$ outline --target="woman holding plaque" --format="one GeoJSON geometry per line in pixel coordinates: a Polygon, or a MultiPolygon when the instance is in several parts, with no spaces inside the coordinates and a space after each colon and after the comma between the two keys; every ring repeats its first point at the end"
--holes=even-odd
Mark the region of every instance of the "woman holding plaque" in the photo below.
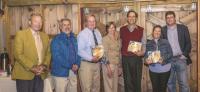
{"type": "Polygon", "coordinates": [[[161,34],[161,29],[162,29],[160,25],[155,25],[157,26],[154,26],[152,34],[153,39],[148,41],[146,45],[146,48],[145,57],[144,57],[146,62],[145,63],[149,65],[149,71],[150,77],[152,84],[153,92],[166,92],[167,84],[170,74],[171,64],[169,63],[171,58],[172,58],[172,50],[169,43],[166,39],[162,39],[160,38],[161,34]]]}
{"type": "Polygon", "coordinates": [[[116,30],[116,24],[115,26],[114,22],[110,22],[106,27],[106,30],[107,34],[103,39],[103,44],[105,52],[105,56],[108,61],[108,63],[102,65],[103,73],[104,84],[104,88],[105,92],[119,92],[117,91],[118,87],[118,76],[123,72],[120,72],[118,71],[120,66],[121,66],[120,63],[120,42],[118,34],[116,30]]]}

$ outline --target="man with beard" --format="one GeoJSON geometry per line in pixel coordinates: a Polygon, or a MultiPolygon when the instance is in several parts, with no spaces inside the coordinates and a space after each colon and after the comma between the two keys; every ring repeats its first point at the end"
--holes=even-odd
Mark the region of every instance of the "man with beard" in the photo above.
{"type": "Polygon", "coordinates": [[[61,33],[56,36],[52,41],[51,45],[52,61],[51,74],[55,83],[55,91],[58,92],[77,92],[77,71],[79,67],[80,63],[80,59],[77,52],[78,50],[77,40],[71,28],[71,20],[69,19],[61,19],[60,27],[61,31],[61,33]]]}

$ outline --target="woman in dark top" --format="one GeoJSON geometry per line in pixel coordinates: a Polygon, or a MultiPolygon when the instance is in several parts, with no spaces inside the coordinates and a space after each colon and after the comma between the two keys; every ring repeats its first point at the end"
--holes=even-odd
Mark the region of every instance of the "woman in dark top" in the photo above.
{"type": "Polygon", "coordinates": [[[161,26],[159,25],[155,25],[157,26],[154,26],[152,34],[153,39],[148,41],[146,45],[145,59],[145,63],[149,65],[149,71],[151,82],[152,82],[153,92],[166,92],[167,84],[170,74],[171,64],[169,63],[172,56],[172,50],[169,43],[166,39],[162,39],[160,38],[161,34],[161,26]],[[153,57],[149,57],[153,54],[151,53],[156,51],[159,52],[160,58],[160,59],[156,61],[152,59],[154,58],[153,57]]]}

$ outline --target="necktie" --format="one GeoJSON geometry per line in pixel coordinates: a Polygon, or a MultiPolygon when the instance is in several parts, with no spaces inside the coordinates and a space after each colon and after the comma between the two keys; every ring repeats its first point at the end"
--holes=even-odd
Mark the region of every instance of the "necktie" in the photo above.
{"type": "Polygon", "coordinates": [[[39,66],[42,62],[42,48],[43,50],[42,42],[40,38],[40,37],[39,33],[36,33],[35,36],[35,40],[36,46],[38,57],[38,62],[39,60],[38,64],[39,66]]]}
{"type": "Polygon", "coordinates": [[[98,45],[97,39],[95,34],[94,31],[95,30],[92,31],[95,43],[95,45],[98,45]]]}

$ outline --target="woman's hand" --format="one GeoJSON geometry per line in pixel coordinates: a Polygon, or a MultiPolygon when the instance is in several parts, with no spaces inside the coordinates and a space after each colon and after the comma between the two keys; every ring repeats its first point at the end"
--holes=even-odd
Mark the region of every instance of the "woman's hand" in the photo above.
{"type": "Polygon", "coordinates": [[[152,60],[151,60],[147,58],[145,61],[147,61],[144,63],[148,64],[148,65],[153,63],[152,60]]]}
{"type": "Polygon", "coordinates": [[[158,62],[160,64],[164,63],[163,62],[163,58],[161,57],[158,62]]]}
{"type": "Polygon", "coordinates": [[[118,76],[121,76],[123,72],[122,71],[122,67],[118,67],[118,76]]]}
{"type": "Polygon", "coordinates": [[[106,65],[107,69],[107,74],[109,78],[112,78],[113,76],[113,70],[112,72],[111,68],[109,64],[106,65]]]}

